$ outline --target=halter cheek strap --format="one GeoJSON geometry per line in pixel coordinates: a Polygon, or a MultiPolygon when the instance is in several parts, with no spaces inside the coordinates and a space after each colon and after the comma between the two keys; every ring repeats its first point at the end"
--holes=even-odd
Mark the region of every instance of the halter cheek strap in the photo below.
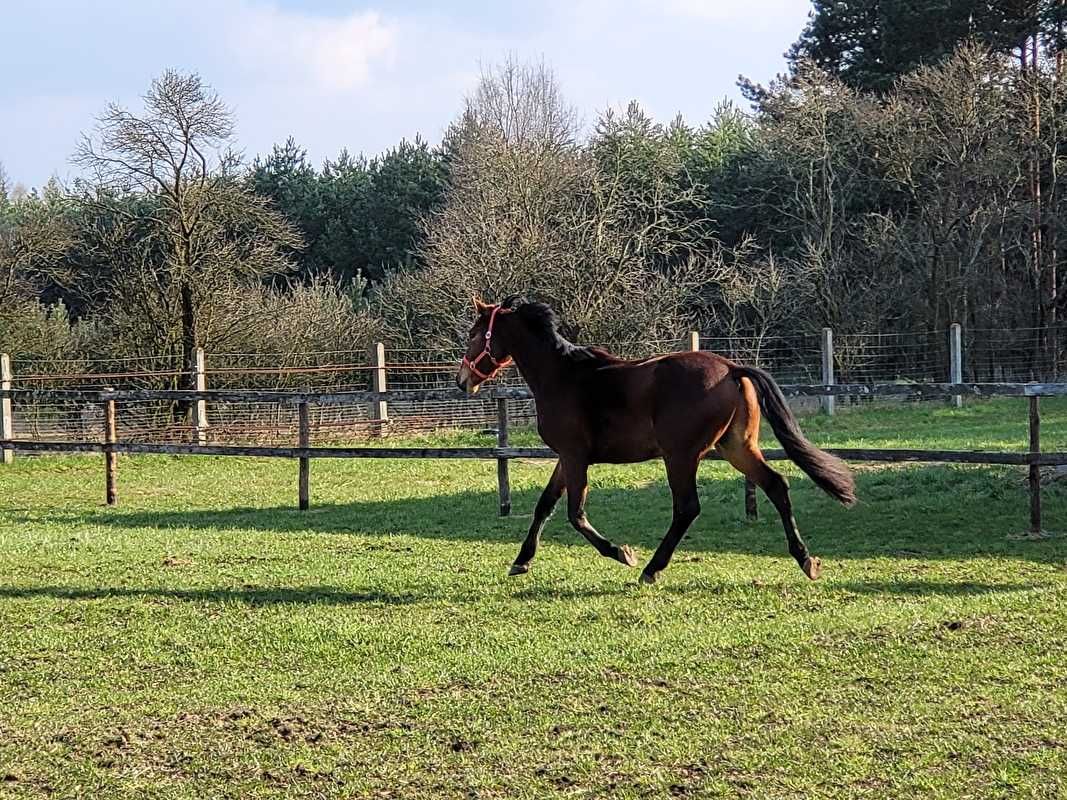
{"type": "Polygon", "coordinates": [[[512,364],[512,358],[509,356],[499,361],[492,356],[491,349],[491,342],[494,325],[498,314],[512,313],[512,309],[505,309],[498,305],[492,310],[486,332],[484,349],[473,361],[464,356],[461,363],[482,380],[488,380],[494,377],[503,369],[512,364]],[[482,372],[477,365],[484,359],[488,359],[493,368],[488,373],[482,372]]]}

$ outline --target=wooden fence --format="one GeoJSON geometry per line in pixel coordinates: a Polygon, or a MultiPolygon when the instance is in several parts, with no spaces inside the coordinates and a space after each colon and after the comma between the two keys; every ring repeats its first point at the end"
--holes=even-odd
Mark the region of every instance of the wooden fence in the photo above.
{"type": "MultiPolygon", "coordinates": [[[[121,453],[173,454],[291,458],[299,461],[298,495],[300,510],[310,508],[310,460],[314,458],[458,458],[495,460],[497,464],[500,515],[509,515],[511,506],[508,461],[515,458],[552,459],[557,455],[547,447],[522,448],[509,446],[508,402],[533,399],[526,388],[492,387],[482,393],[496,400],[498,437],[496,447],[435,448],[390,447],[316,447],[311,444],[310,407],[357,403],[385,403],[391,400],[462,400],[465,396],[456,390],[388,391],[331,393],[303,392],[151,390],[42,390],[12,389],[0,383],[0,407],[8,411],[11,398],[36,398],[50,401],[91,403],[104,406],[102,440],[77,442],[13,439],[9,422],[1,427],[0,449],[6,454],[4,464],[15,451],[42,452],[96,452],[105,454],[106,500],[109,505],[117,504],[117,455],[121,453]],[[131,443],[119,441],[117,421],[122,403],[155,400],[198,402],[267,402],[297,405],[299,427],[296,447],[269,446],[131,443]]],[[[1029,402],[1029,449],[1025,452],[1000,452],[891,449],[832,448],[828,451],[846,460],[869,462],[912,462],[1016,465],[1029,467],[1030,514],[1031,530],[1036,533],[1042,531],[1040,467],[1067,465],[1067,452],[1042,452],[1040,442],[1040,396],[1067,396],[1067,383],[1045,384],[906,384],[782,385],[786,397],[813,396],[917,396],[925,399],[971,397],[1026,397],[1029,402]]],[[[746,509],[750,516],[755,514],[754,488],[746,485],[746,509]]],[[[775,461],[787,458],[781,450],[766,450],[767,457],[775,461]]]]}

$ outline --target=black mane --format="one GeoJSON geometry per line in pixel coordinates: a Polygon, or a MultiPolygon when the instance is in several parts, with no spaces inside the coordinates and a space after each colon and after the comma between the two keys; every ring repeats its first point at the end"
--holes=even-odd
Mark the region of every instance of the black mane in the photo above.
{"type": "Polygon", "coordinates": [[[550,342],[559,353],[575,362],[594,363],[610,363],[619,360],[614,356],[599,348],[575,345],[564,337],[560,330],[561,323],[554,310],[545,303],[525,301],[517,297],[509,297],[501,305],[506,308],[512,308],[529,329],[542,340],[550,342]]]}

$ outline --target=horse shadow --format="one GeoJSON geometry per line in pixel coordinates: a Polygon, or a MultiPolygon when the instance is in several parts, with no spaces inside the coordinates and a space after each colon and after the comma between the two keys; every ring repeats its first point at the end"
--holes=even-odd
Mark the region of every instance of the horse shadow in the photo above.
{"type": "MultiPolygon", "coordinates": [[[[990,556],[1061,565],[1067,557],[1067,538],[1029,540],[1020,534],[1026,529],[1028,500],[1024,476],[1020,470],[929,465],[857,472],[859,503],[849,510],[840,507],[803,478],[793,479],[794,510],[801,530],[814,554],[833,559],[958,560],[990,556]]],[[[241,507],[229,509],[134,510],[104,509],[49,514],[50,520],[75,526],[197,531],[346,534],[375,537],[408,536],[427,540],[520,545],[540,490],[529,486],[513,492],[513,515],[496,517],[497,495],[490,491],[467,491],[428,496],[313,504],[305,513],[290,507],[241,507]]],[[[724,553],[785,557],[785,537],[776,511],[761,494],[758,522],[745,519],[741,479],[701,473],[698,489],[703,512],[679,547],[676,559],[724,553]]],[[[671,497],[664,480],[634,488],[595,484],[596,473],[586,509],[593,524],[611,540],[653,550],[662,537],[671,518],[671,497]]],[[[567,525],[564,499],[542,536],[547,546],[588,547],[584,539],[567,525]]],[[[1067,486],[1053,486],[1044,491],[1047,528],[1067,519],[1067,486]]],[[[8,519],[18,524],[19,512],[8,512],[8,519]]]]}

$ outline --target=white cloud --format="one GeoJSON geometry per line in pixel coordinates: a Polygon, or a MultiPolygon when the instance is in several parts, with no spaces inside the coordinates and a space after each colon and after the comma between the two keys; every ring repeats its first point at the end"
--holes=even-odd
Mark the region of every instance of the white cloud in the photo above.
{"type": "Polygon", "coordinates": [[[765,81],[783,66],[782,52],[797,36],[810,10],[809,0],[544,0],[538,3],[463,4],[361,0],[302,3],[278,0],[154,0],[145,4],[121,0],[39,0],[32,4],[2,0],[4,32],[12,31],[0,53],[0,72],[21,77],[0,83],[0,107],[8,112],[0,126],[0,155],[13,179],[40,185],[54,169],[65,174],[78,132],[92,128],[93,117],[111,99],[139,109],[139,97],[151,79],[168,68],[199,72],[236,111],[239,145],[252,156],[293,135],[317,163],[342,149],[375,153],[417,133],[436,142],[476,84],[480,64],[492,65],[511,54],[523,59],[543,59],[557,71],[564,94],[590,125],[604,107],[622,108],[635,96],[654,117],[666,122],[679,110],[695,125],[709,118],[722,96],[738,97],[735,82],[739,72],[765,81]],[[174,36],[174,30],[190,31],[197,20],[208,20],[190,36],[174,36]]]}
{"type": "Polygon", "coordinates": [[[234,47],[241,62],[255,77],[304,84],[316,91],[328,93],[344,93],[365,85],[370,81],[373,66],[391,61],[396,52],[398,26],[372,11],[351,14],[343,17],[313,16],[269,7],[265,8],[241,5],[227,25],[227,45],[234,47]]]}

